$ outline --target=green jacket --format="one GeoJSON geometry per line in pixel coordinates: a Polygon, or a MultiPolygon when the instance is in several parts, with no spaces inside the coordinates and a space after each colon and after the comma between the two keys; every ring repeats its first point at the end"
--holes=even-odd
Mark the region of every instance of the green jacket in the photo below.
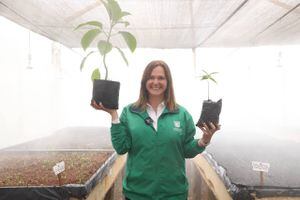
{"type": "Polygon", "coordinates": [[[198,146],[197,141],[194,137],[195,133],[195,126],[192,117],[183,107],[179,106],[177,110],[172,112],[165,108],[157,123],[157,132],[151,124],[147,125],[144,121],[149,117],[147,111],[136,110],[130,105],[123,109],[119,124],[112,124],[111,131],[111,137],[113,146],[118,154],[123,154],[128,153],[125,176],[123,182],[123,191],[126,197],[132,200],[187,200],[188,186],[185,170],[185,158],[191,158],[202,152],[204,148],[198,146]]]}

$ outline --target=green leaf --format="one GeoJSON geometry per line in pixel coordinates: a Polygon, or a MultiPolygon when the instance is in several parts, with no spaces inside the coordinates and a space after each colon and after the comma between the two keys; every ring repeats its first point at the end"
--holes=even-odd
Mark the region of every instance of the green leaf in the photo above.
{"type": "Polygon", "coordinates": [[[85,64],[86,59],[93,53],[97,52],[96,51],[92,51],[86,55],[82,60],[81,63],[80,68],[81,72],[85,64]]]}
{"type": "Polygon", "coordinates": [[[116,22],[122,18],[123,17],[128,15],[132,15],[128,12],[122,11],[117,1],[113,0],[109,0],[106,2],[103,0],[101,0],[101,1],[106,9],[107,12],[111,21],[116,22]]]}
{"type": "Polygon", "coordinates": [[[103,4],[109,16],[110,20],[112,20],[112,14],[108,5],[105,1],[101,0],[101,1],[103,4]]]}
{"type": "Polygon", "coordinates": [[[201,80],[206,80],[210,77],[207,75],[203,75],[202,77],[201,75],[201,80]]]}
{"type": "Polygon", "coordinates": [[[85,33],[81,40],[81,44],[83,49],[86,50],[90,45],[95,38],[100,34],[101,30],[97,29],[92,29],[85,33]]]}
{"type": "Polygon", "coordinates": [[[127,66],[128,66],[128,62],[124,53],[120,48],[116,47],[115,47],[120,53],[127,66]]]}
{"type": "Polygon", "coordinates": [[[101,55],[104,55],[108,53],[112,50],[112,44],[106,41],[102,40],[101,39],[98,43],[98,49],[101,55]]]}
{"type": "Polygon", "coordinates": [[[121,14],[121,18],[125,16],[131,15],[131,13],[124,11],[122,11],[121,14]]]}
{"type": "Polygon", "coordinates": [[[218,82],[213,78],[210,76],[209,79],[216,83],[218,82]]]}
{"type": "Polygon", "coordinates": [[[92,72],[91,79],[93,81],[97,79],[100,79],[100,72],[98,68],[97,68],[92,72]]]}
{"type": "Polygon", "coordinates": [[[201,76],[201,80],[205,80],[209,81],[210,80],[216,83],[218,82],[211,76],[218,73],[219,72],[216,72],[208,73],[207,71],[203,70],[201,71],[203,71],[205,75],[203,75],[201,76]]]}
{"type": "Polygon", "coordinates": [[[99,27],[97,28],[102,29],[102,25],[103,26],[101,22],[95,21],[88,21],[90,22],[86,22],[78,25],[74,30],[76,30],[84,26],[85,26],[89,25],[99,27]]]}
{"type": "Polygon", "coordinates": [[[207,76],[209,73],[207,71],[203,70],[202,70],[207,76]]]}
{"type": "Polygon", "coordinates": [[[115,22],[119,20],[122,16],[122,11],[117,1],[113,0],[108,0],[108,4],[107,4],[111,14],[111,19],[115,22]]]}
{"type": "Polygon", "coordinates": [[[219,73],[217,72],[214,72],[210,73],[210,75],[217,74],[219,73]]]}
{"type": "Polygon", "coordinates": [[[123,37],[128,47],[130,48],[131,52],[134,52],[135,48],[136,50],[136,46],[137,44],[136,39],[131,33],[123,31],[119,31],[119,32],[123,37]]]}

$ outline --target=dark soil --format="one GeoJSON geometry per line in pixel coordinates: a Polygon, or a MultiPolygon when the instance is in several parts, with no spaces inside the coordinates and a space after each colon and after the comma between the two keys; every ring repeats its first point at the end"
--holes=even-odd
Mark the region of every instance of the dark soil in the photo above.
{"type": "Polygon", "coordinates": [[[4,151],[0,153],[0,187],[29,186],[59,186],[58,178],[53,171],[53,166],[57,163],[63,161],[65,162],[65,171],[61,173],[62,184],[83,184],[90,179],[93,174],[97,171],[110,156],[113,152],[87,151],[74,152],[72,151],[46,151],[16,152],[4,151]]]}

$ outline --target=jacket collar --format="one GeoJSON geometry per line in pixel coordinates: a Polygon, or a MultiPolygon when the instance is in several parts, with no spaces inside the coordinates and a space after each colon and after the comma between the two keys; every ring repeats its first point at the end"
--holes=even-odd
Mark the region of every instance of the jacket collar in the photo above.
{"type": "MultiPolygon", "coordinates": [[[[146,110],[142,110],[139,108],[137,108],[132,105],[130,107],[130,111],[139,115],[144,119],[148,118],[149,116],[146,110]]],[[[162,115],[165,114],[174,114],[179,112],[179,108],[177,107],[174,111],[170,111],[166,106],[165,109],[163,111],[162,115]]]]}
{"type": "Polygon", "coordinates": [[[132,105],[131,105],[129,109],[132,113],[138,114],[140,116],[145,120],[145,119],[149,118],[149,116],[146,110],[144,110],[144,111],[139,108],[137,108],[132,105]]]}

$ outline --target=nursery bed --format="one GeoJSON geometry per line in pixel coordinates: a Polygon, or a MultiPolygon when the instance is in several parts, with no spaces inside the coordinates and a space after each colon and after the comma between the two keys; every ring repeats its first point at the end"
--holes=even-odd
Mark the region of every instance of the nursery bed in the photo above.
{"type": "Polygon", "coordinates": [[[49,199],[68,199],[71,197],[82,198],[86,197],[95,185],[106,175],[116,158],[116,154],[112,151],[80,150],[67,150],[63,151],[0,151],[0,200],[13,199],[15,200],[20,199],[31,199],[31,200],[44,198],[49,199]],[[54,173],[52,168],[57,162],[65,161],[65,171],[61,173],[61,178],[62,186],[59,185],[58,177],[54,173]]]}

